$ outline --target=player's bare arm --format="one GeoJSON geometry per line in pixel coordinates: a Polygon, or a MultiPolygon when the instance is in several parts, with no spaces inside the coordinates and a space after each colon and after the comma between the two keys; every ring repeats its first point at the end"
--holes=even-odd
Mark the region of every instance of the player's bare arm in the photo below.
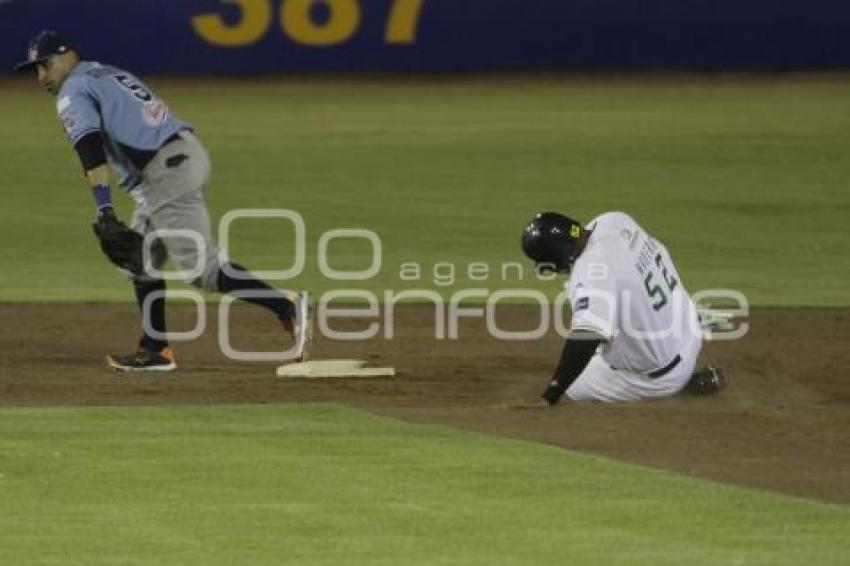
{"type": "MultiPolygon", "coordinates": [[[[84,171],[94,192],[95,199],[99,212],[112,204],[109,192],[109,172],[107,159],[103,146],[103,138],[99,131],[95,131],[88,134],[74,144],[74,148],[77,153],[84,171]]],[[[80,60],[76,51],[60,45],[60,52],[37,62],[36,66],[39,84],[49,93],[55,95],[59,92],[63,84],[80,60]]]]}

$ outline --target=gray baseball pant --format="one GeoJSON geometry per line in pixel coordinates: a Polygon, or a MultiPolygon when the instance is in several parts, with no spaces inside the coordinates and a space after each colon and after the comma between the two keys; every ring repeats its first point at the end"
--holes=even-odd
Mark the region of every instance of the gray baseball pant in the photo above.
{"type": "MultiPolygon", "coordinates": [[[[156,231],[180,230],[193,232],[199,241],[191,237],[162,234],[158,235],[178,271],[184,274],[184,281],[208,291],[218,291],[218,275],[220,270],[219,249],[212,238],[209,215],[205,199],[210,179],[211,165],[207,151],[196,137],[189,131],[182,131],[179,139],[167,144],[159,150],[143,171],[144,182],[130,192],[136,203],[130,227],[143,235],[156,231]],[[203,262],[200,268],[196,267],[199,261],[203,262]]],[[[151,263],[155,269],[161,269],[166,259],[165,253],[156,253],[158,246],[152,245],[151,263]]],[[[135,276],[139,280],[145,280],[146,276],[135,276]]],[[[151,280],[158,277],[146,277],[151,280]]]]}

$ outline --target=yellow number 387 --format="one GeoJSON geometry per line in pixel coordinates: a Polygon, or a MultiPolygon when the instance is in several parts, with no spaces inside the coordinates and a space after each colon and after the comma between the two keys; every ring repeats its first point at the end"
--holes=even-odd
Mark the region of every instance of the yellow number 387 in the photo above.
{"type": "MultiPolygon", "coordinates": [[[[294,42],[310,46],[332,46],[347,42],[360,28],[362,13],[360,0],[281,0],[279,20],[283,33],[294,42]],[[323,4],[328,11],[328,17],[321,22],[315,21],[312,11],[316,4],[323,4]]],[[[256,43],[270,30],[273,18],[274,0],[218,0],[222,4],[234,4],[239,8],[240,18],[235,24],[229,24],[217,13],[204,13],[193,17],[191,22],[195,31],[202,39],[216,46],[237,47],[246,46],[256,43]]],[[[420,13],[425,0],[393,0],[388,16],[384,39],[388,44],[410,44],[414,42],[420,13]]]]}

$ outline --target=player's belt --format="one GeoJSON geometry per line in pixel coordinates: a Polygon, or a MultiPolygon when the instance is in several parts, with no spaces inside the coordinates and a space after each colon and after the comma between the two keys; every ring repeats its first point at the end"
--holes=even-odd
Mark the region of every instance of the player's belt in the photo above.
{"type": "Polygon", "coordinates": [[[184,128],[166,138],[157,151],[161,150],[170,144],[176,141],[183,139],[183,134],[186,132],[191,132],[192,130],[188,128],[184,128]]]}
{"type": "Polygon", "coordinates": [[[653,378],[657,378],[661,377],[665,375],[674,369],[681,361],[681,356],[677,354],[667,365],[661,368],[648,373],[647,372],[648,377],[653,378]]]}
{"type": "Polygon", "coordinates": [[[159,149],[161,149],[168,145],[168,144],[172,143],[181,139],[181,134],[184,130],[181,130],[176,133],[172,135],[165,139],[163,143],[161,144],[159,149]]]}
{"type": "Polygon", "coordinates": [[[191,130],[184,128],[165,139],[158,149],[154,150],[139,150],[135,149],[130,152],[130,148],[124,147],[125,152],[139,170],[143,171],[156,155],[159,151],[163,149],[168,145],[174,142],[182,139],[182,134],[187,131],[191,131],[191,130]]]}

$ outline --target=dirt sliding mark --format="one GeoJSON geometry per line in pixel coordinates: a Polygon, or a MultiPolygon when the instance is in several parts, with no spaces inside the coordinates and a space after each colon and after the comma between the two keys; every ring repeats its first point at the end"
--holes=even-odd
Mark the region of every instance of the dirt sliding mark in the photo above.
{"type": "MultiPolygon", "coordinates": [[[[741,341],[708,344],[702,357],[729,370],[732,384],[718,399],[681,398],[633,405],[564,404],[552,411],[536,412],[505,409],[506,401],[538,395],[554,366],[562,341],[554,334],[534,342],[501,342],[487,336],[480,320],[462,319],[459,341],[434,341],[432,308],[411,306],[396,309],[396,339],[365,342],[317,341],[314,357],[358,357],[395,365],[402,374],[395,378],[283,381],[273,377],[274,364],[245,364],[226,360],[217,347],[215,311],[211,308],[207,334],[196,342],[177,345],[181,370],[167,377],[123,377],[101,368],[103,354],[130,349],[136,340],[137,316],[134,305],[0,305],[2,320],[22,322],[0,328],[0,405],[143,405],[328,401],[344,403],[414,422],[446,424],[487,433],[539,441],[718,480],[833,501],[850,502],[850,351],[850,310],[758,310],[750,318],[750,334],[741,341]]],[[[236,349],[282,350],[276,323],[251,307],[236,309],[231,331],[236,349]]],[[[533,328],[534,311],[520,307],[505,307],[498,312],[500,328],[533,328]]],[[[191,309],[174,308],[169,318],[173,330],[185,330],[195,325],[191,309]]],[[[341,323],[339,329],[363,329],[368,321],[341,323]]]]}

